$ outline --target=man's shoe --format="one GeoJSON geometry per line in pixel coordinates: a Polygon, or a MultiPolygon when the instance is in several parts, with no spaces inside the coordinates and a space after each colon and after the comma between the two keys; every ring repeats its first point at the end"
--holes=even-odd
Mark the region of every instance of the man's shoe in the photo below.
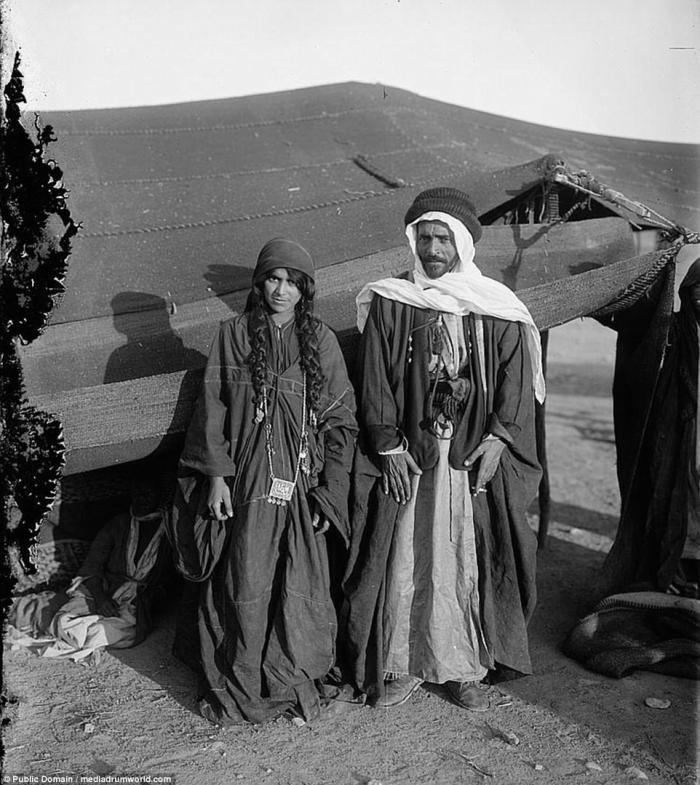
{"type": "Polygon", "coordinates": [[[355,690],[351,684],[317,684],[317,688],[319,692],[321,711],[324,717],[335,717],[361,707],[365,704],[366,695],[362,694],[357,695],[355,690]]]}
{"type": "Polygon", "coordinates": [[[419,678],[407,675],[384,683],[385,690],[383,696],[376,701],[375,706],[386,708],[399,706],[406,702],[416,690],[420,687],[423,681],[419,678]]]}
{"type": "Polygon", "coordinates": [[[448,694],[452,701],[457,705],[470,711],[483,712],[489,710],[489,699],[485,692],[473,682],[447,682],[445,686],[448,694]]]}

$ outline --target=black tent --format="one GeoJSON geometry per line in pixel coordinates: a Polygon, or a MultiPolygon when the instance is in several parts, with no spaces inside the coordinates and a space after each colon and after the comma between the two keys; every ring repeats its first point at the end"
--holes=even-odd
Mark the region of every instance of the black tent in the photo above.
{"type": "Polygon", "coordinates": [[[672,220],[666,239],[683,241],[682,226],[698,229],[697,176],[698,147],[608,138],[548,128],[453,106],[383,86],[341,84],[242,98],[167,106],[66,112],[46,115],[59,140],[53,151],[66,174],[71,210],[83,227],[74,242],[64,296],[43,336],[22,351],[22,360],[30,402],[61,416],[66,442],[66,475],[143,457],[176,441],[185,427],[214,325],[241,306],[258,249],[272,235],[293,236],[310,249],[320,267],[318,313],[338,331],[349,353],[352,349],[354,296],[364,282],[407,267],[401,218],[417,191],[434,184],[455,184],[471,193],[487,230],[478,250],[481,269],[519,291],[542,329],[601,310],[637,280],[640,292],[673,257],[654,242],[644,255],[637,228],[663,227],[614,202],[583,170],[672,220]]]}

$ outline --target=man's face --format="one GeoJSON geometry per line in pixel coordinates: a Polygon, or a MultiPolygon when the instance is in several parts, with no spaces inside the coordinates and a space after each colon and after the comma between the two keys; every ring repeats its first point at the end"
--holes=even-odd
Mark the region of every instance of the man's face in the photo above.
{"type": "Polygon", "coordinates": [[[155,483],[145,476],[132,479],[131,498],[131,509],[133,514],[137,516],[143,516],[148,515],[158,510],[160,498],[159,490],[155,483]]]}
{"type": "Polygon", "coordinates": [[[436,279],[451,271],[459,260],[453,234],[447,225],[440,221],[422,221],[417,224],[416,237],[416,250],[427,276],[432,279],[436,279]]]}

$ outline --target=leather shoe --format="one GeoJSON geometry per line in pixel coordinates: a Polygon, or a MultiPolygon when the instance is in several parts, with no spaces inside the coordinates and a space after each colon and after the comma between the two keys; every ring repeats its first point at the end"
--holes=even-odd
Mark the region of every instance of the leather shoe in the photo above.
{"type": "Polygon", "coordinates": [[[410,675],[406,675],[384,683],[384,695],[376,701],[375,706],[386,708],[399,706],[406,702],[416,690],[420,687],[423,682],[421,679],[410,675]]]}
{"type": "Polygon", "coordinates": [[[447,682],[445,686],[450,699],[457,705],[465,709],[472,711],[483,712],[489,710],[489,700],[487,694],[473,682],[447,682]]]}

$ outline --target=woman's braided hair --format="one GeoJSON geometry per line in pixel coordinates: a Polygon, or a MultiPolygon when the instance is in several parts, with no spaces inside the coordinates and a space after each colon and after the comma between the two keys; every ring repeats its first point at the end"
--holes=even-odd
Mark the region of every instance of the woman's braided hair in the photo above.
{"type": "MultiPolygon", "coordinates": [[[[299,343],[300,365],[306,375],[307,405],[309,412],[319,415],[321,393],[325,378],[320,364],[318,341],[318,329],[320,322],[313,314],[313,300],[315,293],[315,282],[305,273],[286,267],[289,280],[295,284],[302,296],[295,307],[295,332],[299,343]]],[[[263,290],[264,279],[255,284],[251,290],[244,310],[248,315],[248,331],[251,349],[247,360],[252,379],[255,407],[261,407],[267,378],[267,353],[268,313],[263,290]]]]}

